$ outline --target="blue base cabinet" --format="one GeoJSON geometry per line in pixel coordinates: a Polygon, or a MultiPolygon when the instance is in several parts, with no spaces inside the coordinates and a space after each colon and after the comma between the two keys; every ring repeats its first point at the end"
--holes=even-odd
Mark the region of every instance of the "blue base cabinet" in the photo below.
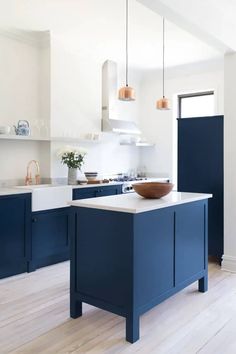
{"type": "MultiPolygon", "coordinates": [[[[36,212],[31,212],[31,194],[18,194],[14,195],[0,196],[0,279],[25,272],[31,272],[41,267],[68,260],[70,256],[69,247],[69,221],[70,207],[36,212]]],[[[74,189],[73,194],[73,199],[81,199],[118,194],[122,193],[122,185],[108,185],[110,186],[92,187],[74,189]]]]}
{"type": "Polygon", "coordinates": [[[31,249],[31,224],[30,220],[31,210],[31,194],[23,194],[19,195],[0,196],[0,200],[0,270],[0,278],[6,277],[22,273],[28,270],[31,249]]]}
{"type": "Polygon", "coordinates": [[[30,264],[30,270],[32,271],[37,268],[50,265],[58,262],[65,261],[69,259],[69,217],[70,207],[66,208],[62,208],[50,210],[35,212],[32,213],[32,258],[30,264]]]}
{"type": "Polygon", "coordinates": [[[174,294],[195,281],[199,281],[198,288],[200,292],[205,292],[207,288],[207,257],[208,253],[207,222],[207,200],[203,200],[147,212],[136,214],[77,207],[72,207],[70,227],[71,244],[70,307],[71,318],[76,318],[82,315],[82,301],[102,309],[109,311],[126,318],[126,340],[132,343],[139,339],[139,319],[141,315],[174,294]]]}

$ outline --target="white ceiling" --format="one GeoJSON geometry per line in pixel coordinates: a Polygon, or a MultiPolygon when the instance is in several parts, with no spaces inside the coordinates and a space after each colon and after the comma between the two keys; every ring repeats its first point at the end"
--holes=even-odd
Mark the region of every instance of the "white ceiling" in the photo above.
{"type": "MultiPolygon", "coordinates": [[[[124,62],[125,28],[125,0],[19,0],[0,0],[0,28],[15,28],[27,30],[51,30],[52,34],[61,39],[68,50],[77,50],[79,54],[96,58],[100,62],[108,58],[120,62],[124,62]]],[[[156,13],[134,0],[130,0],[130,61],[133,66],[140,68],[160,68],[162,63],[161,53],[162,49],[162,18],[156,13]]],[[[166,66],[175,66],[218,58],[223,56],[223,51],[214,48],[176,25],[168,21],[166,25],[166,66]]],[[[184,0],[169,0],[165,2],[182,2],[183,6],[184,0]]],[[[231,5],[236,7],[233,0],[227,0],[231,5]]]]}
{"type": "Polygon", "coordinates": [[[176,24],[180,26],[203,40],[207,43],[225,52],[234,51],[236,50],[236,38],[235,34],[236,30],[236,23],[235,19],[236,13],[236,0],[204,0],[200,1],[192,0],[136,0],[139,2],[148,7],[157,13],[165,16],[176,24]]]}

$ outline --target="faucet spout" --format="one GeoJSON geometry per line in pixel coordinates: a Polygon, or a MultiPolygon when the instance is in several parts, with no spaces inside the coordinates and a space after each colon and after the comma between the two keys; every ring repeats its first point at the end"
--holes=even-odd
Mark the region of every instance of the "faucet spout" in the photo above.
{"type": "Polygon", "coordinates": [[[31,185],[32,183],[32,179],[31,166],[34,164],[36,166],[35,183],[36,184],[40,184],[40,169],[38,161],[34,160],[32,160],[28,163],[27,168],[27,174],[25,180],[25,185],[31,185]]]}

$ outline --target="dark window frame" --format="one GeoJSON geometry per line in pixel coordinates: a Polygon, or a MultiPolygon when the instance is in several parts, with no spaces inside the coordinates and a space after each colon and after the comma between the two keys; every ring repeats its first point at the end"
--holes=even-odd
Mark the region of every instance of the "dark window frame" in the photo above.
{"type": "Polygon", "coordinates": [[[178,95],[178,115],[179,119],[185,119],[183,118],[182,117],[182,99],[187,98],[197,97],[202,96],[206,96],[215,95],[215,91],[213,90],[208,90],[210,91],[196,92],[197,93],[182,94],[178,95]]]}

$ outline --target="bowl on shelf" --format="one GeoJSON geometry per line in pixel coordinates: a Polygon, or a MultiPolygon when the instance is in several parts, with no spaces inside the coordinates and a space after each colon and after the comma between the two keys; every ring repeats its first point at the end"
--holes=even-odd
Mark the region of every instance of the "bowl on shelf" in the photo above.
{"type": "Polygon", "coordinates": [[[85,176],[87,180],[96,180],[96,179],[98,175],[98,173],[96,172],[84,172],[85,176]]]}
{"type": "Polygon", "coordinates": [[[144,182],[142,183],[137,183],[133,184],[133,188],[137,194],[138,193],[141,196],[148,199],[158,199],[170,193],[174,186],[172,183],[156,182],[144,182]]]}

